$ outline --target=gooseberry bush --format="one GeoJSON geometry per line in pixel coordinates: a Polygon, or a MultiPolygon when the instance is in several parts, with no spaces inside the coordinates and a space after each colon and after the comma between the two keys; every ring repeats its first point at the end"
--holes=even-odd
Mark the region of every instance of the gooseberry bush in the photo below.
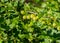
{"type": "Polygon", "coordinates": [[[35,3],[31,2],[31,1],[27,3],[26,2],[25,0],[0,0],[0,43],[60,43],[60,0],[43,0],[45,1],[39,0],[34,0],[35,3]]]}

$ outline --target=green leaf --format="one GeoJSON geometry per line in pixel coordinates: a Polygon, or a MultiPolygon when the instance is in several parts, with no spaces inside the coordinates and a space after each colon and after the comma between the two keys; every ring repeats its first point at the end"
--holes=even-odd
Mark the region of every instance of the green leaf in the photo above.
{"type": "Polygon", "coordinates": [[[2,43],[2,39],[0,39],[0,43],[2,43]]]}
{"type": "Polygon", "coordinates": [[[25,38],[25,34],[18,34],[19,38],[24,39],[25,38]]]}
{"type": "Polygon", "coordinates": [[[8,19],[5,21],[8,26],[10,23],[10,19],[8,19]]]}

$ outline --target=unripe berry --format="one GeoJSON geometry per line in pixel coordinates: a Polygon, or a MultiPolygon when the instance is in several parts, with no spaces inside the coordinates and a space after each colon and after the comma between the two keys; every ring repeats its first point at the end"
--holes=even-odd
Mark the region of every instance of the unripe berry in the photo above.
{"type": "Polygon", "coordinates": [[[60,26],[59,27],[58,25],[57,30],[60,30],[60,26]]]}
{"type": "Polygon", "coordinates": [[[35,17],[35,15],[33,14],[31,14],[31,18],[35,17]]]}
{"type": "Polygon", "coordinates": [[[30,15],[29,16],[28,14],[27,19],[30,19],[30,15]]]}
{"type": "Polygon", "coordinates": [[[22,15],[25,14],[24,10],[22,10],[21,13],[22,15]]]}
{"type": "Polygon", "coordinates": [[[24,16],[23,15],[23,19],[26,19],[28,17],[24,16]]]}
{"type": "Polygon", "coordinates": [[[53,27],[57,26],[56,25],[56,23],[53,23],[53,27]]]}

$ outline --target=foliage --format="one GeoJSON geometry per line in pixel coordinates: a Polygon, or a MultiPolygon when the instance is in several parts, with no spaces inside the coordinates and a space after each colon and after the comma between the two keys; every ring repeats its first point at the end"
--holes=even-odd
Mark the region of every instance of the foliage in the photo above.
{"type": "Polygon", "coordinates": [[[33,2],[26,3],[25,0],[1,0],[0,3],[0,43],[60,43],[60,0],[44,0],[46,1],[38,0],[33,1],[37,3],[37,4],[31,3],[33,2]],[[38,6],[36,5],[38,4],[38,6]]]}

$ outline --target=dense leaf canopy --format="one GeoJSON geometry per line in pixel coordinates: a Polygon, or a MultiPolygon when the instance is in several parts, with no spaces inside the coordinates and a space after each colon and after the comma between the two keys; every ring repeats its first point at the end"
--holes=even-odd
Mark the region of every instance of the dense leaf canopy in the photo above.
{"type": "Polygon", "coordinates": [[[60,0],[42,0],[44,1],[40,0],[36,0],[28,1],[28,2],[27,4],[27,0],[0,0],[0,43],[60,43],[60,0]]]}

